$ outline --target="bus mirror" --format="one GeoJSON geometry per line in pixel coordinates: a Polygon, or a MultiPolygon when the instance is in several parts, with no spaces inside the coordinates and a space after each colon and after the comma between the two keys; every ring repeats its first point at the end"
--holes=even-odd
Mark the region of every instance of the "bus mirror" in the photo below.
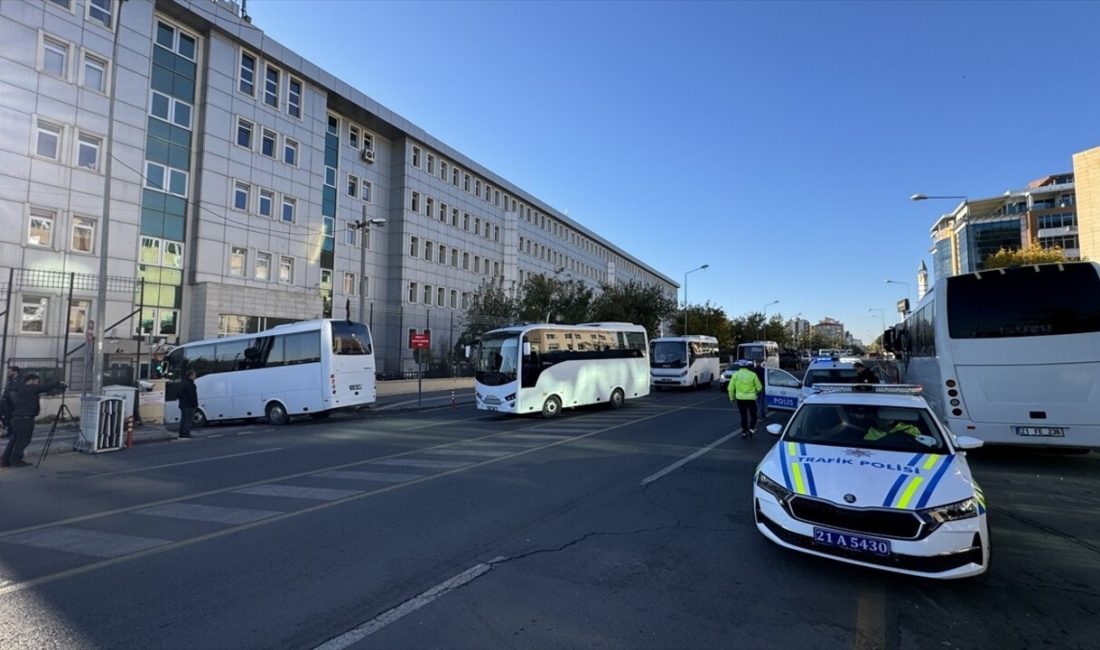
{"type": "Polygon", "coordinates": [[[522,347],[522,356],[531,356],[531,343],[528,341],[524,341],[522,347]]]}

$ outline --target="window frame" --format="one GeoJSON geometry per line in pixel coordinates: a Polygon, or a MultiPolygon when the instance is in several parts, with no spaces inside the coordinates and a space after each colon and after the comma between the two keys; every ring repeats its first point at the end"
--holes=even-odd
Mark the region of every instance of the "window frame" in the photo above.
{"type": "Polygon", "coordinates": [[[300,145],[298,141],[285,135],[283,137],[283,153],[281,159],[283,163],[296,168],[299,166],[298,160],[299,162],[300,145]],[[287,152],[292,150],[292,160],[287,160],[287,152]]]}
{"type": "Polygon", "coordinates": [[[66,127],[62,124],[57,123],[40,117],[35,117],[35,127],[32,132],[32,155],[38,158],[58,162],[62,161],[63,144],[65,135],[66,127]],[[41,137],[44,131],[55,137],[55,155],[51,157],[42,153],[39,147],[41,143],[41,137]],[[51,133],[51,127],[56,129],[56,133],[51,133]]]}
{"type": "Polygon", "coordinates": [[[272,159],[278,159],[278,151],[279,135],[275,130],[265,127],[261,127],[259,154],[272,159]],[[270,152],[265,151],[266,146],[270,141],[270,152]]]}
{"type": "Polygon", "coordinates": [[[287,98],[286,100],[288,116],[299,120],[303,120],[302,104],[304,96],[304,82],[300,79],[288,74],[287,79],[287,98]],[[292,101],[292,98],[297,95],[296,101],[292,101]],[[298,87],[296,92],[294,89],[295,83],[298,87]]]}
{"type": "Polygon", "coordinates": [[[277,282],[280,284],[294,285],[294,258],[286,255],[280,255],[277,282]],[[288,270],[288,274],[284,275],[284,270],[288,270]]]}
{"type": "Polygon", "coordinates": [[[273,257],[272,253],[268,251],[256,251],[254,266],[252,277],[253,280],[264,282],[271,282],[272,275],[271,268],[273,257]],[[266,268],[266,277],[263,278],[259,277],[259,271],[261,267],[266,268]],[[263,264],[260,262],[266,262],[263,264]]]}
{"type": "Polygon", "coordinates": [[[95,218],[73,214],[70,226],[70,234],[69,249],[75,253],[94,255],[96,254],[96,227],[99,221],[95,218]],[[76,246],[77,234],[77,230],[87,231],[88,246],[88,250],[83,250],[76,246]]]}
{"type": "Polygon", "coordinates": [[[90,171],[98,174],[102,172],[101,156],[103,149],[104,138],[95,134],[78,130],[76,135],[75,142],[76,149],[74,159],[75,167],[90,171]],[[95,158],[93,167],[89,167],[81,164],[81,155],[83,148],[86,144],[85,139],[93,140],[94,144],[95,158]]]}
{"type": "Polygon", "coordinates": [[[292,224],[296,223],[297,213],[297,198],[289,195],[283,194],[281,203],[280,220],[283,223],[292,224]],[[288,206],[290,207],[291,217],[288,221],[286,217],[286,211],[288,206]]]}
{"type": "Polygon", "coordinates": [[[274,219],[274,207],[276,203],[276,191],[266,188],[259,188],[257,195],[257,215],[265,218],[274,219]],[[266,198],[268,202],[268,209],[266,215],[263,209],[264,199],[266,198]]]}
{"type": "Polygon", "coordinates": [[[27,218],[27,231],[24,240],[25,245],[39,249],[53,249],[53,245],[55,240],[55,235],[60,216],[59,211],[55,209],[32,206],[28,209],[27,218]],[[49,234],[48,241],[44,243],[31,242],[31,233],[33,228],[33,224],[36,219],[41,220],[48,221],[50,225],[46,229],[49,234]]]}
{"type": "Polygon", "coordinates": [[[262,103],[278,111],[280,109],[282,81],[282,69],[269,62],[265,61],[264,65],[263,94],[261,98],[262,103]],[[274,90],[269,89],[268,85],[270,81],[269,77],[271,72],[275,72],[275,86],[274,90]],[[272,96],[274,99],[274,104],[269,100],[272,96]]]}
{"type": "Polygon", "coordinates": [[[248,261],[248,249],[245,247],[230,245],[230,253],[227,260],[227,275],[233,277],[246,277],[246,273],[248,261]],[[239,273],[234,271],[234,258],[239,258],[240,262],[239,267],[239,273]]]}
{"type": "Polygon", "coordinates": [[[106,58],[82,48],[81,51],[81,63],[79,75],[79,83],[80,87],[109,97],[111,67],[110,60],[106,58]],[[101,69],[102,73],[102,89],[91,86],[87,83],[87,70],[90,63],[98,65],[101,69]]]}
{"type": "Polygon", "coordinates": [[[234,139],[234,144],[239,147],[247,150],[251,152],[255,152],[255,139],[256,123],[253,121],[241,116],[237,116],[236,129],[236,133],[234,139]],[[240,143],[240,138],[243,125],[247,125],[248,139],[248,144],[247,146],[240,143]]]}
{"type": "Polygon", "coordinates": [[[70,80],[73,45],[66,40],[49,34],[40,30],[37,59],[38,71],[51,77],[68,82],[70,80]],[[47,67],[46,62],[47,49],[52,44],[55,49],[60,49],[63,58],[61,75],[56,73],[47,67]]]}
{"type": "Polygon", "coordinates": [[[239,48],[237,67],[237,78],[236,89],[238,93],[243,94],[255,100],[257,86],[256,81],[257,72],[259,68],[259,57],[244,48],[239,48]],[[244,77],[245,67],[245,57],[251,59],[252,67],[250,71],[252,78],[247,82],[251,90],[247,92],[240,87],[245,83],[244,77]]]}
{"type": "Polygon", "coordinates": [[[85,21],[90,22],[109,31],[114,32],[117,23],[118,7],[116,0],[99,0],[99,2],[106,2],[109,8],[105,9],[97,4],[97,0],[85,0],[85,21]],[[106,13],[108,19],[106,24],[98,17],[93,17],[93,10],[106,13]]]}
{"type": "Polygon", "coordinates": [[[20,306],[18,332],[21,335],[35,335],[46,336],[48,333],[50,297],[39,294],[23,294],[20,298],[20,306]],[[26,318],[26,309],[28,305],[32,300],[37,302],[41,307],[41,314],[37,320],[40,324],[40,329],[37,330],[25,328],[26,318]]]}

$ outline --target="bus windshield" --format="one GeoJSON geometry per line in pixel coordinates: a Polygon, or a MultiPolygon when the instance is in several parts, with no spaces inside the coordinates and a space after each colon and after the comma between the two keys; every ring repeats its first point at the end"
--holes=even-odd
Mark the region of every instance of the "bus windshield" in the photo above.
{"type": "Polygon", "coordinates": [[[369,331],[365,324],[348,321],[332,321],[332,350],[335,355],[368,355],[372,353],[372,348],[369,331]]]}
{"type": "Polygon", "coordinates": [[[743,345],[745,344],[739,346],[739,358],[754,361],[765,361],[765,353],[764,346],[760,345],[743,345]]]}
{"type": "Polygon", "coordinates": [[[1058,265],[1052,264],[1005,269],[951,277],[947,279],[947,305],[949,336],[953,339],[996,338],[1039,336],[1100,332],[1100,278],[1091,264],[1058,265]]]}
{"type": "Polygon", "coordinates": [[[658,341],[652,343],[651,367],[660,368],[681,368],[686,366],[688,362],[687,355],[687,346],[684,341],[658,341]]]}
{"type": "Polygon", "coordinates": [[[488,385],[499,385],[516,380],[519,352],[519,336],[514,332],[491,332],[483,336],[476,361],[476,381],[488,385]]]}

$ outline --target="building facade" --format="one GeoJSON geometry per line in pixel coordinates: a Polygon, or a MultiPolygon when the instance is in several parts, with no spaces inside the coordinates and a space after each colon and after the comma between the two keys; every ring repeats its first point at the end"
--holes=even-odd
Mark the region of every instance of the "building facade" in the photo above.
{"type": "Polygon", "coordinates": [[[322,317],[360,317],[373,327],[380,371],[404,371],[415,365],[407,346],[409,330],[432,330],[433,347],[443,353],[457,339],[470,298],[486,280],[514,289],[534,274],[561,275],[593,286],[631,281],[654,284],[675,297],[676,282],[265,35],[232,2],[212,0],[45,0],[0,3],[0,59],[7,70],[0,83],[0,204],[0,280],[10,295],[4,340],[6,359],[59,359],[94,330],[88,320],[95,313],[101,255],[107,255],[107,332],[111,337],[110,352],[121,368],[136,359],[141,347],[261,330],[282,322],[322,317]]]}
{"type": "Polygon", "coordinates": [[[1073,154],[1073,162],[1078,222],[1078,234],[1081,258],[1093,261],[1100,261],[1100,146],[1073,154]]]}
{"type": "Polygon", "coordinates": [[[930,229],[933,280],[952,275],[983,270],[985,259],[1002,248],[1017,249],[1033,245],[1049,248],[1062,248],[1067,259],[1079,259],[1081,255],[1078,229],[1074,173],[1047,176],[1031,182],[1024,189],[1009,191],[1002,196],[963,201],[952,211],[941,216],[930,229]]]}
{"type": "Polygon", "coordinates": [[[846,339],[844,326],[841,322],[829,317],[825,317],[813,327],[813,334],[820,336],[832,343],[839,345],[845,343],[846,339]]]}

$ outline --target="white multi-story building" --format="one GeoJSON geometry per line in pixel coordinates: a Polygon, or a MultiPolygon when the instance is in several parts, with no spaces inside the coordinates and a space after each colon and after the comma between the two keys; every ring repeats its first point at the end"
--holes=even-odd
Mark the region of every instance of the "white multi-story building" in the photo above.
{"type": "Polygon", "coordinates": [[[203,0],[43,0],[39,2],[0,2],[0,128],[0,279],[7,301],[3,357],[46,365],[82,343],[95,313],[101,255],[107,254],[107,365],[127,369],[153,337],[171,343],[263,329],[279,322],[328,316],[358,318],[362,293],[363,317],[374,329],[380,370],[401,371],[412,365],[407,331],[432,329],[434,348],[447,349],[458,335],[471,296],[486,279],[514,288],[533,274],[560,274],[593,285],[634,280],[657,285],[674,297],[677,283],[265,35],[230,2],[203,0]]]}

